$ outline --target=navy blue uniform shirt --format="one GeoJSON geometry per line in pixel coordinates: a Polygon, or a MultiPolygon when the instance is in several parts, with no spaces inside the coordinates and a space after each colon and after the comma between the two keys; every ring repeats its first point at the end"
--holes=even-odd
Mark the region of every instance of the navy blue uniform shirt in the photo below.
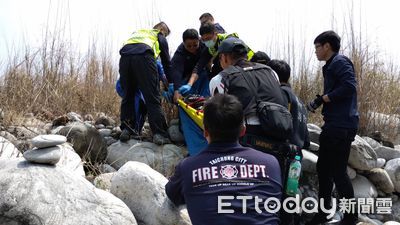
{"type": "Polygon", "coordinates": [[[293,128],[291,136],[289,140],[290,143],[295,145],[303,149],[309,149],[310,144],[309,135],[307,127],[307,111],[304,105],[301,101],[295,94],[291,88],[289,84],[281,84],[281,87],[286,94],[288,95],[284,95],[285,98],[291,98],[287,100],[290,104],[290,112],[293,118],[293,128]]]}
{"type": "Polygon", "coordinates": [[[323,67],[324,85],[324,95],[328,95],[331,102],[324,103],[322,113],[325,122],[323,127],[331,127],[344,128],[357,129],[358,127],[359,116],[357,108],[357,92],[356,87],[357,85],[354,68],[352,62],[345,56],[338,54],[334,54],[326,63],[323,67]]]}
{"type": "Polygon", "coordinates": [[[197,54],[193,54],[186,50],[183,43],[180,44],[177,49],[172,58],[171,63],[171,80],[174,84],[174,90],[177,90],[183,83],[181,82],[187,82],[189,79],[191,75],[193,70],[197,63],[200,57],[201,53],[204,49],[207,49],[204,43],[200,42],[199,44],[199,48],[196,53],[197,54]]]}
{"type": "Polygon", "coordinates": [[[222,26],[218,23],[216,23],[214,24],[217,32],[218,33],[223,34],[221,33],[226,33],[226,32],[222,26]]]}
{"type": "Polygon", "coordinates": [[[282,190],[280,168],[277,159],[271,155],[249,148],[241,146],[237,143],[212,143],[198,155],[184,159],[177,165],[175,173],[166,185],[166,192],[170,200],[177,205],[186,204],[193,225],[208,225],[212,224],[225,225],[263,225],[268,224],[273,225],[278,224],[279,220],[276,214],[267,213],[264,207],[264,203],[267,198],[274,197],[281,200],[282,190]],[[232,196],[233,200],[221,200],[222,203],[232,205],[221,207],[222,210],[234,210],[234,213],[218,213],[218,196],[232,196]],[[237,199],[236,196],[248,196],[253,197],[246,201],[247,210],[246,214],[242,212],[242,200],[237,199]],[[263,201],[258,204],[261,213],[256,212],[255,207],[255,195],[263,201]]]}

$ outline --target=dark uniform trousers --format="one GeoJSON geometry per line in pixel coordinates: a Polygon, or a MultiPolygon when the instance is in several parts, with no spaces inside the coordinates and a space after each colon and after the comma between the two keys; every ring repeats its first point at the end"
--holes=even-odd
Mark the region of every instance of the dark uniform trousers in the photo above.
{"type": "Polygon", "coordinates": [[[135,122],[135,91],[139,88],[143,95],[145,101],[148,114],[148,121],[153,134],[160,134],[166,137],[168,136],[166,131],[167,126],[163,111],[161,107],[161,99],[159,83],[159,78],[157,70],[156,61],[151,51],[148,51],[142,54],[121,56],[119,66],[120,79],[121,85],[125,95],[122,100],[121,107],[121,129],[130,127],[134,127],[135,122]]]}

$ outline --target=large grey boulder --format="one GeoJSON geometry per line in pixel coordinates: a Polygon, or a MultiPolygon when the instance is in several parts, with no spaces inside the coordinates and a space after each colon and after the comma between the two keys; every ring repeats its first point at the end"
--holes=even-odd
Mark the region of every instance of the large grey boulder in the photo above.
{"type": "Polygon", "coordinates": [[[58,133],[67,137],[68,142],[72,144],[74,149],[83,160],[91,162],[93,164],[104,161],[107,155],[107,146],[104,140],[96,129],[82,123],[76,122],[78,123],[73,123],[66,126],[61,129],[58,133]]]}
{"type": "Polygon", "coordinates": [[[81,115],[75,112],[70,112],[66,114],[68,115],[67,116],[69,120],[69,121],[78,122],[82,122],[83,120],[81,115]]]}
{"type": "Polygon", "coordinates": [[[21,157],[22,155],[18,149],[8,140],[0,136],[0,159],[8,159],[21,157]]]}
{"type": "Polygon", "coordinates": [[[390,130],[385,130],[383,133],[387,132],[388,133],[393,130],[395,130],[399,131],[400,129],[400,118],[398,115],[394,114],[388,115],[386,114],[369,111],[368,113],[368,117],[369,117],[371,121],[367,124],[369,125],[368,129],[371,130],[376,130],[376,127],[384,127],[390,130]]]}
{"type": "Polygon", "coordinates": [[[177,163],[182,159],[183,159],[186,153],[185,150],[179,147],[172,144],[162,145],[160,146],[150,142],[142,142],[132,139],[125,143],[119,141],[109,146],[108,149],[107,163],[117,169],[121,168],[123,165],[129,161],[136,161],[145,163],[154,169],[166,176],[172,175],[172,174],[177,163]]]}
{"type": "Polygon", "coordinates": [[[363,136],[362,138],[374,149],[378,148],[378,147],[382,146],[382,144],[375,140],[367,136],[363,136]]]}
{"type": "Polygon", "coordinates": [[[110,192],[126,203],[135,216],[139,224],[152,225],[168,225],[172,224],[181,225],[186,225],[191,224],[186,210],[181,210],[175,206],[168,198],[165,192],[165,184],[167,183],[167,179],[162,175],[145,164],[140,162],[129,162],[122,166],[113,177],[111,181],[111,187],[110,192]]]}
{"type": "Polygon", "coordinates": [[[352,181],[354,178],[356,178],[357,173],[356,172],[354,169],[348,166],[347,167],[347,171],[346,169],[347,174],[352,181]]]}
{"type": "Polygon", "coordinates": [[[312,173],[316,173],[316,166],[318,158],[318,156],[313,153],[310,152],[305,150],[302,150],[303,158],[301,162],[302,170],[303,171],[309,172],[312,173]]]}
{"type": "Polygon", "coordinates": [[[380,146],[376,148],[375,147],[375,151],[377,155],[377,157],[382,158],[388,161],[389,160],[396,158],[400,158],[400,150],[399,150],[392,148],[384,146],[380,146]]]}
{"type": "Polygon", "coordinates": [[[179,128],[179,125],[173,125],[168,128],[168,133],[170,137],[171,141],[175,142],[180,143],[184,142],[184,137],[179,128]]]}
{"type": "Polygon", "coordinates": [[[386,160],[382,158],[378,158],[377,160],[377,164],[376,167],[379,168],[383,168],[386,163],[386,160]]]}
{"type": "Polygon", "coordinates": [[[65,143],[61,145],[58,146],[61,148],[61,156],[60,161],[55,165],[58,167],[62,168],[84,178],[85,174],[82,161],[78,154],[77,154],[69,143],[65,143]]]}
{"type": "Polygon", "coordinates": [[[348,163],[352,168],[360,170],[370,170],[376,167],[377,163],[377,158],[376,154],[369,144],[363,139],[357,135],[356,134],[355,140],[352,142],[351,147],[348,163]]]}
{"type": "Polygon", "coordinates": [[[71,225],[84,225],[88,224],[97,225],[104,225],[137,224],[135,219],[132,213],[126,205],[119,199],[107,192],[96,188],[84,178],[58,167],[41,164],[32,164],[26,161],[16,159],[12,160],[0,160],[0,191],[1,195],[0,202],[0,224],[22,224],[71,225]]]}
{"type": "Polygon", "coordinates": [[[110,129],[104,128],[102,129],[98,129],[98,131],[103,138],[106,137],[110,136],[112,134],[112,130],[110,129]]]}
{"type": "Polygon", "coordinates": [[[393,204],[391,208],[392,212],[391,217],[393,218],[390,220],[399,221],[400,221],[400,201],[395,201],[397,202],[393,202],[393,204]]]}
{"type": "Polygon", "coordinates": [[[117,172],[117,170],[113,167],[108,164],[100,164],[98,170],[99,168],[100,173],[110,173],[117,172]]]}
{"type": "Polygon", "coordinates": [[[380,225],[383,223],[378,223],[373,220],[367,216],[365,215],[360,214],[358,217],[359,224],[358,222],[357,225],[380,225]]]}
{"type": "Polygon", "coordinates": [[[393,183],[394,187],[397,192],[400,192],[400,158],[395,159],[389,160],[386,164],[385,169],[389,175],[393,183]]]}
{"type": "Polygon", "coordinates": [[[95,124],[96,125],[102,124],[103,125],[106,127],[109,126],[115,126],[116,122],[111,118],[103,114],[104,115],[101,115],[96,119],[95,124]]]}
{"type": "Polygon", "coordinates": [[[400,225],[400,223],[395,221],[388,221],[383,224],[384,225],[400,225]]]}
{"type": "Polygon", "coordinates": [[[366,178],[364,176],[358,175],[357,175],[355,179],[351,180],[354,190],[355,199],[356,198],[376,198],[378,195],[378,193],[375,186],[366,178]]]}
{"type": "Polygon", "coordinates": [[[320,148],[319,144],[313,143],[315,142],[310,142],[310,145],[309,150],[313,152],[318,152],[319,150],[319,146],[320,148]]]}
{"type": "Polygon", "coordinates": [[[319,138],[321,131],[322,131],[320,127],[314,124],[309,124],[311,123],[307,124],[307,126],[309,134],[310,141],[315,143],[318,144],[319,144],[319,138]]]}
{"type": "Polygon", "coordinates": [[[371,182],[375,185],[377,189],[389,194],[393,192],[394,191],[394,187],[393,183],[390,178],[389,174],[383,169],[379,168],[373,168],[369,173],[368,177],[371,182]]]}

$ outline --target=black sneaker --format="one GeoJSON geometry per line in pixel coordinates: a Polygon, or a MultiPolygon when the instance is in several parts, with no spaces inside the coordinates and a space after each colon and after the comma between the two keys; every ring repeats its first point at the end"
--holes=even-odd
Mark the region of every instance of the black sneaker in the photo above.
{"type": "Polygon", "coordinates": [[[131,133],[128,129],[124,129],[121,134],[120,137],[120,141],[123,142],[127,142],[130,138],[131,133]]]}
{"type": "Polygon", "coordinates": [[[160,134],[155,134],[153,137],[153,143],[157,144],[158,145],[170,144],[171,142],[169,138],[165,137],[160,134]]]}
{"type": "Polygon", "coordinates": [[[319,213],[315,214],[311,221],[308,222],[304,225],[317,225],[322,224],[329,221],[331,219],[327,219],[328,214],[324,213],[319,213]]]}

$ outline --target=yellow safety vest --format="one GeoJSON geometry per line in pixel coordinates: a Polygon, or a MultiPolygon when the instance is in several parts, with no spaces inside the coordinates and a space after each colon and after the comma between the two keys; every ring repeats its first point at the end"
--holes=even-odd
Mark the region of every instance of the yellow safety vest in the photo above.
{"type": "Polygon", "coordinates": [[[157,58],[161,52],[159,46],[158,38],[158,34],[161,30],[153,29],[148,30],[146,29],[142,29],[133,33],[131,37],[124,43],[124,45],[142,43],[147,45],[152,48],[152,49],[154,53],[154,57],[157,58]]]}
{"type": "MultiPolygon", "coordinates": [[[[219,34],[218,32],[217,37],[218,35],[217,42],[212,48],[208,48],[209,53],[214,57],[216,57],[218,53],[218,48],[215,46],[219,46],[221,42],[227,38],[232,37],[240,38],[239,37],[237,33],[227,34],[219,34]]],[[[248,54],[247,52],[248,59],[249,61],[253,57],[254,53],[248,46],[248,54]]]]}

